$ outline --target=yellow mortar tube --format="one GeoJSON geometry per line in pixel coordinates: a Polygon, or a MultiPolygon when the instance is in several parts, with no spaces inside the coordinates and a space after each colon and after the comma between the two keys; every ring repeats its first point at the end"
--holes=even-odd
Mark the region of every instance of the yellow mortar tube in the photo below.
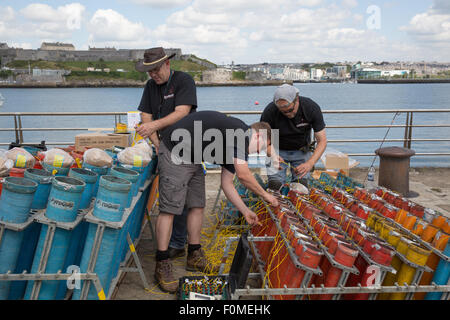
{"type": "MultiPolygon", "coordinates": [[[[425,266],[430,255],[431,251],[415,243],[410,243],[406,252],[405,257],[411,262],[417,265],[421,266],[425,266]]],[[[396,282],[402,287],[405,283],[409,285],[411,284],[417,269],[405,263],[403,263],[398,274],[396,282]]],[[[406,293],[392,293],[390,296],[390,300],[404,300],[406,293]]]]}

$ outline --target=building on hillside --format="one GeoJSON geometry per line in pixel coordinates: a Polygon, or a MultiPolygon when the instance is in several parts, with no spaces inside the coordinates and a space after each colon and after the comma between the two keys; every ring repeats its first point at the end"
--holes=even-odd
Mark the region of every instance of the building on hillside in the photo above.
{"type": "Polygon", "coordinates": [[[67,43],[63,43],[57,42],[55,43],[43,42],[40,48],[40,50],[56,50],[71,51],[75,51],[75,48],[73,44],[67,43]]]}
{"type": "Polygon", "coordinates": [[[8,47],[7,43],[0,43],[0,49],[9,49],[9,45],[8,47]]]}
{"type": "Polygon", "coordinates": [[[378,69],[372,68],[359,68],[351,71],[351,78],[356,79],[373,79],[380,78],[382,75],[382,71],[378,69]]]}
{"type": "Polygon", "coordinates": [[[313,80],[321,80],[325,73],[324,70],[321,69],[311,68],[310,75],[310,79],[313,80]]]}
{"type": "Polygon", "coordinates": [[[64,80],[63,76],[70,74],[70,71],[66,70],[57,70],[43,69],[35,68],[33,69],[32,70],[32,74],[31,81],[42,82],[63,82],[64,80]]]}
{"type": "Polygon", "coordinates": [[[402,77],[407,76],[410,74],[410,70],[385,70],[381,72],[381,76],[384,77],[389,77],[400,76],[402,77]]]}

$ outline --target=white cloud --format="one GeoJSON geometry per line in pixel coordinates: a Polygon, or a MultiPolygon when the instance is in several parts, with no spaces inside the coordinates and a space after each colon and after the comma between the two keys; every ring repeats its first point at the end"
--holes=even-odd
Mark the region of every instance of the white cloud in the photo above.
{"type": "Polygon", "coordinates": [[[346,7],[353,8],[358,6],[358,1],[356,0],[342,0],[342,5],[346,7]]]}
{"type": "Polygon", "coordinates": [[[1,21],[5,22],[14,20],[15,16],[15,12],[13,8],[9,6],[5,7],[0,7],[0,13],[1,21]]]}
{"type": "Polygon", "coordinates": [[[322,0],[298,0],[298,4],[302,6],[309,7],[314,7],[319,5],[322,4],[322,0]]]}
{"type": "Polygon", "coordinates": [[[0,38],[13,41],[27,48],[29,47],[29,42],[22,41],[18,39],[25,39],[32,42],[34,46],[39,46],[42,41],[66,41],[70,42],[74,32],[81,29],[85,11],[85,7],[77,2],[54,8],[46,4],[35,3],[27,6],[16,13],[11,7],[0,7],[0,16],[2,17],[0,23],[0,38]]]}
{"type": "Polygon", "coordinates": [[[147,28],[141,23],[136,23],[129,20],[119,13],[111,9],[100,9],[95,12],[88,24],[88,30],[90,31],[89,40],[90,45],[97,46],[112,46],[124,48],[137,48],[148,47],[151,43],[151,30],[147,28]]]}
{"type": "Polygon", "coordinates": [[[435,0],[431,10],[433,13],[440,14],[450,14],[450,2],[447,0],[435,0]]]}
{"type": "MultiPolygon", "coordinates": [[[[426,12],[415,15],[410,21],[409,25],[401,27],[400,30],[405,31],[415,40],[418,45],[427,46],[434,46],[450,48],[450,4],[447,2],[436,0],[433,6],[428,10],[426,12]]],[[[450,51],[447,51],[447,55],[450,56],[450,51]]]]}
{"type": "Polygon", "coordinates": [[[187,5],[193,1],[191,0],[162,0],[164,1],[158,0],[131,0],[133,3],[141,5],[146,5],[157,8],[168,8],[181,7],[187,5]]]}
{"type": "Polygon", "coordinates": [[[21,10],[20,11],[24,17],[33,22],[41,23],[40,27],[44,30],[54,31],[56,29],[61,28],[67,30],[81,29],[81,22],[85,9],[85,7],[79,3],[73,3],[57,7],[56,9],[46,4],[35,3],[29,5],[21,10]]]}
{"type": "Polygon", "coordinates": [[[13,43],[8,43],[9,48],[10,47],[17,48],[28,49],[32,49],[32,44],[28,42],[19,43],[15,42],[11,42],[13,43]]]}

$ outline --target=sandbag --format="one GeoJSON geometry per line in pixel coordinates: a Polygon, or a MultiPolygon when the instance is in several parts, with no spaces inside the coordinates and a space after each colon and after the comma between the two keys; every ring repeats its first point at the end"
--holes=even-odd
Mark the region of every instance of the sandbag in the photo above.
{"type": "Polygon", "coordinates": [[[48,165],[51,166],[58,168],[67,168],[71,167],[74,162],[74,160],[72,156],[68,153],[61,149],[57,148],[53,148],[45,152],[45,156],[43,162],[48,165]]]}
{"type": "Polygon", "coordinates": [[[152,159],[152,149],[146,141],[142,140],[132,147],[128,147],[118,153],[117,158],[120,163],[130,165],[136,167],[146,167],[152,159]]]}
{"type": "Polygon", "coordinates": [[[308,188],[303,185],[304,184],[298,183],[291,183],[290,186],[290,190],[292,190],[302,194],[307,194],[309,193],[308,188]]]}
{"type": "Polygon", "coordinates": [[[13,169],[13,166],[14,164],[12,160],[7,158],[5,150],[0,150],[0,177],[5,177],[9,176],[9,172],[12,167],[13,169]]]}
{"type": "Polygon", "coordinates": [[[113,159],[112,158],[108,153],[101,149],[97,148],[93,148],[86,151],[85,152],[83,156],[83,162],[85,162],[91,165],[99,167],[108,167],[108,168],[112,167],[113,163],[113,159]]]}
{"type": "Polygon", "coordinates": [[[32,154],[25,150],[25,149],[18,147],[14,147],[6,152],[6,157],[9,159],[13,161],[13,166],[16,168],[33,168],[35,164],[35,159],[32,154]]]}

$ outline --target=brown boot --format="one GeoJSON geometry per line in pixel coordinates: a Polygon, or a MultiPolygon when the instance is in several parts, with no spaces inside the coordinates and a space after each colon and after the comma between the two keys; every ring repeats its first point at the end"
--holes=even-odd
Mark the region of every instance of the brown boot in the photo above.
{"type": "Polygon", "coordinates": [[[198,249],[191,252],[192,253],[188,253],[187,260],[186,270],[189,271],[199,271],[205,273],[206,273],[207,264],[208,264],[207,260],[206,260],[204,252],[202,248],[198,249]]]}
{"type": "Polygon", "coordinates": [[[166,259],[167,260],[157,261],[156,263],[155,274],[155,278],[159,285],[162,291],[171,293],[175,293],[178,288],[178,280],[174,276],[172,268],[172,264],[170,260],[166,259]]]}
{"type": "Polygon", "coordinates": [[[205,254],[202,248],[199,249],[194,251],[190,253],[188,253],[187,260],[186,270],[195,272],[196,271],[209,274],[217,274],[219,270],[218,266],[212,266],[210,262],[206,259],[205,254]]]}

